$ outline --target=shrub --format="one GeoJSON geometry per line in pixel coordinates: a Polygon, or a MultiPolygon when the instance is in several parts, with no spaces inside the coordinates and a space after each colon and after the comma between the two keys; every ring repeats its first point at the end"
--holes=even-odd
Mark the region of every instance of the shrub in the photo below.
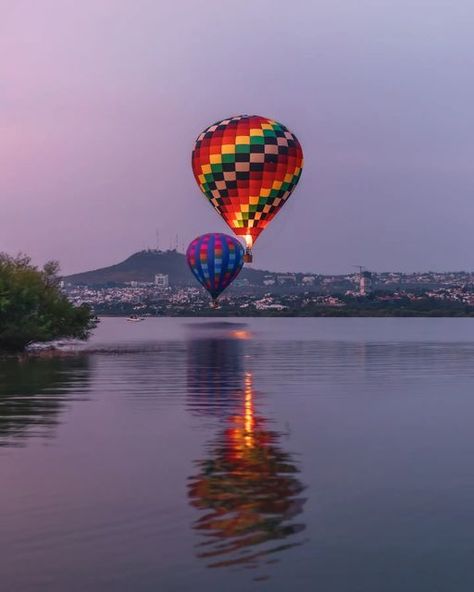
{"type": "Polygon", "coordinates": [[[22,351],[30,343],[48,341],[65,337],[86,339],[97,322],[88,306],[75,307],[60,290],[59,269],[58,263],[53,261],[48,263],[41,269],[33,266],[29,257],[22,255],[11,257],[5,254],[0,254],[0,350],[9,351],[22,351]]]}

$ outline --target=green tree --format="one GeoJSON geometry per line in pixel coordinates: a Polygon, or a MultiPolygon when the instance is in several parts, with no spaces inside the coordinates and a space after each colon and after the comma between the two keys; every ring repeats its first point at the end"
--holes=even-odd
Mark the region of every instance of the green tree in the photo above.
{"type": "Polygon", "coordinates": [[[58,262],[48,262],[41,270],[33,266],[29,257],[22,255],[12,257],[0,253],[0,351],[23,351],[29,343],[48,341],[66,337],[86,339],[96,324],[95,318],[87,306],[75,307],[60,290],[59,269],[58,262]]]}

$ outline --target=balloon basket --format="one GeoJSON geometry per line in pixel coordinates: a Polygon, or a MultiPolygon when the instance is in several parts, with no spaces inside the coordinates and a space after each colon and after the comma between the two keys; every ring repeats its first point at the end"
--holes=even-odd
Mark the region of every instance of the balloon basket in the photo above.
{"type": "Polygon", "coordinates": [[[248,247],[245,251],[244,257],[243,258],[245,263],[252,263],[253,261],[253,257],[252,252],[248,247]]]}
{"type": "Polygon", "coordinates": [[[211,308],[213,309],[217,309],[219,306],[217,300],[212,300],[210,304],[211,308]]]}

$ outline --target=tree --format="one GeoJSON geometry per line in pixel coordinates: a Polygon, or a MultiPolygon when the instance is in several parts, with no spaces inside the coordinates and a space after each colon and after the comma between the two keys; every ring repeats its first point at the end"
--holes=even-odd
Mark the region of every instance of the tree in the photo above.
{"type": "Polygon", "coordinates": [[[86,339],[96,324],[95,318],[88,306],[74,306],[60,290],[59,269],[58,262],[48,262],[41,270],[33,266],[29,257],[22,255],[12,257],[0,253],[0,351],[23,351],[29,343],[48,341],[66,337],[86,339]]]}

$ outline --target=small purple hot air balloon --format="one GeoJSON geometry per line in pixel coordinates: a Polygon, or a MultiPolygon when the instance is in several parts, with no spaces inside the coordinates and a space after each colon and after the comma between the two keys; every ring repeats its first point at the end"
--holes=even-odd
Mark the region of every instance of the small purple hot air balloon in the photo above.
{"type": "Polygon", "coordinates": [[[216,301],[219,295],[229,286],[239,273],[243,265],[244,257],[244,249],[240,242],[231,236],[220,233],[208,233],[194,239],[187,248],[186,256],[189,267],[196,278],[210,294],[213,302],[213,306],[217,306],[216,301]]]}

